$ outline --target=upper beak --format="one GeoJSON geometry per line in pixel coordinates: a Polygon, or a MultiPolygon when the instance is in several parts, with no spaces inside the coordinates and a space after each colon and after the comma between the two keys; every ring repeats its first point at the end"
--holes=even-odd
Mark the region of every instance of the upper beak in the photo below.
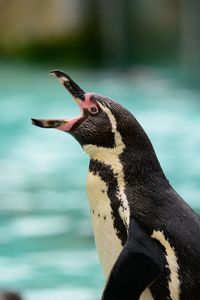
{"type": "MultiPolygon", "coordinates": [[[[85,93],[68,75],[63,72],[58,70],[55,70],[50,72],[50,74],[55,75],[58,79],[71,94],[74,98],[74,99],[78,104],[82,111],[82,103],[85,99],[85,93]]],[[[60,120],[46,119],[48,120],[42,119],[32,119],[32,124],[40,127],[47,128],[56,128],[62,130],[66,130],[68,131],[77,120],[81,118],[82,117],[78,117],[70,120],[60,120]]]]}
{"type": "Polygon", "coordinates": [[[83,101],[85,98],[85,92],[71,79],[68,75],[61,71],[57,70],[54,70],[50,72],[50,74],[55,75],[58,79],[72,95],[75,98],[77,98],[83,101]]]}

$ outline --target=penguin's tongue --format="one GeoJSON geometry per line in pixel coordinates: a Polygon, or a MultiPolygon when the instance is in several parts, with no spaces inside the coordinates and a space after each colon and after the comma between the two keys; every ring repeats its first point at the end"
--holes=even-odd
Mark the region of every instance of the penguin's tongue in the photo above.
{"type": "Polygon", "coordinates": [[[90,94],[83,91],[68,75],[63,72],[58,70],[55,70],[49,73],[52,75],[55,75],[58,79],[70,93],[79,106],[82,114],[81,116],[73,118],[68,120],[64,119],[65,120],[55,119],[57,120],[51,119],[32,119],[32,124],[40,127],[47,128],[56,128],[63,131],[70,131],[71,129],[75,124],[76,123],[84,118],[83,114],[84,108],[90,107],[90,99],[88,98],[90,94]]]}

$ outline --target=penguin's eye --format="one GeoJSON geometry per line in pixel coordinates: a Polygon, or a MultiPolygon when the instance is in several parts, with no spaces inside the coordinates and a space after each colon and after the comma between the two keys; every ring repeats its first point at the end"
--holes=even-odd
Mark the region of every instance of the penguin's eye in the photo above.
{"type": "Polygon", "coordinates": [[[94,115],[98,113],[99,111],[97,107],[93,106],[91,107],[88,108],[88,109],[90,113],[94,115]]]}

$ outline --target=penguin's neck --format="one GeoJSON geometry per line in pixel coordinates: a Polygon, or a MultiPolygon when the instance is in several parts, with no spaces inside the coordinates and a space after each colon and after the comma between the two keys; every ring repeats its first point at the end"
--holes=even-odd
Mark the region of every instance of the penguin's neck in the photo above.
{"type": "Polygon", "coordinates": [[[124,145],[122,143],[121,145],[117,147],[109,148],[100,147],[93,145],[88,145],[84,146],[84,150],[85,150],[87,154],[89,154],[91,160],[96,160],[105,164],[106,165],[111,166],[112,169],[117,169],[117,171],[120,171],[121,169],[120,155],[122,154],[124,149],[124,145]]]}
{"type": "Polygon", "coordinates": [[[141,185],[145,184],[152,179],[158,177],[163,179],[164,181],[167,180],[164,174],[156,155],[152,146],[149,148],[143,148],[145,149],[139,151],[135,151],[127,149],[121,154],[120,159],[122,163],[124,171],[126,175],[127,182],[127,184],[141,185]]]}
{"type": "Polygon", "coordinates": [[[113,171],[113,173],[118,175],[118,177],[125,177],[129,179],[127,183],[131,185],[140,184],[144,182],[153,175],[156,176],[160,176],[166,180],[166,179],[153,148],[150,142],[147,147],[142,148],[134,150],[134,145],[130,145],[130,143],[127,147],[124,143],[119,143],[116,147],[110,148],[99,147],[95,145],[88,145],[84,146],[84,150],[89,154],[91,160],[95,161],[99,161],[105,165],[110,166],[113,171]]]}

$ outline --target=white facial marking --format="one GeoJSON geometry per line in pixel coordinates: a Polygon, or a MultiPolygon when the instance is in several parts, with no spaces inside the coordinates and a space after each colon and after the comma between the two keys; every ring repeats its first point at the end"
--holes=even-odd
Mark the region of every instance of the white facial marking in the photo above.
{"type": "Polygon", "coordinates": [[[119,239],[114,228],[113,223],[111,212],[110,201],[107,194],[107,185],[98,175],[94,175],[89,172],[87,180],[87,189],[90,207],[94,233],[96,246],[98,254],[103,271],[106,278],[108,278],[110,272],[122,249],[121,241],[119,239]]]}
{"type": "Polygon", "coordinates": [[[117,126],[116,121],[114,117],[109,108],[106,107],[99,103],[98,103],[100,107],[107,115],[111,123],[112,129],[113,134],[114,132],[115,144],[116,146],[113,148],[108,148],[100,147],[93,145],[85,145],[84,150],[89,154],[92,159],[97,160],[111,167],[116,178],[117,179],[118,191],[117,197],[120,199],[121,205],[119,209],[119,213],[126,227],[130,226],[129,225],[130,211],[128,201],[125,192],[125,187],[124,172],[122,164],[120,161],[119,156],[124,150],[125,146],[122,140],[121,134],[117,130],[117,126]]]}
{"type": "Polygon", "coordinates": [[[151,237],[156,239],[165,247],[166,253],[166,258],[168,266],[170,273],[169,286],[170,296],[172,300],[179,300],[180,298],[180,284],[178,272],[179,268],[177,260],[177,255],[176,257],[175,249],[171,246],[169,242],[165,237],[164,233],[163,232],[154,230],[152,235],[151,236],[151,237]]]}

